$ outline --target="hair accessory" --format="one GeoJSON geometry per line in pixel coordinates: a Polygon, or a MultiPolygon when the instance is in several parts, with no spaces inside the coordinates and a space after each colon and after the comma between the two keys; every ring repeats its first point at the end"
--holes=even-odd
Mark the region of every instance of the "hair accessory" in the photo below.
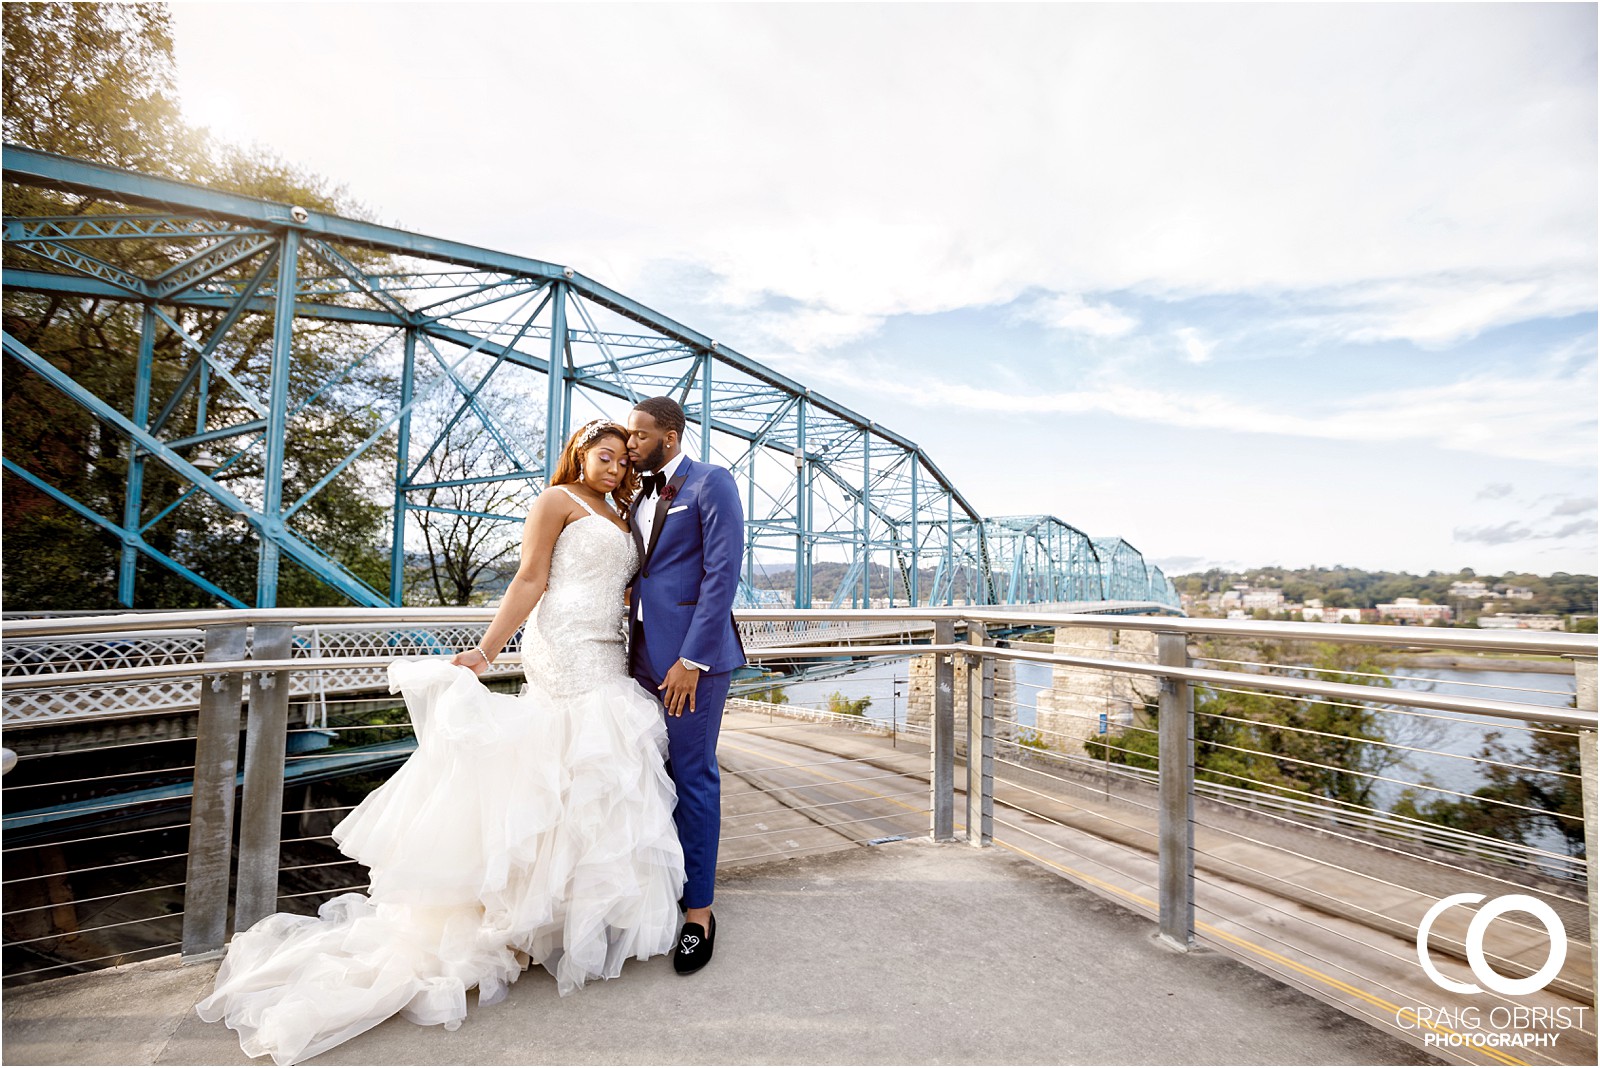
{"type": "Polygon", "coordinates": [[[601,434],[611,426],[610,420],[600,418],[591,421],[583,426],[579,431],[574,443],[574,450],[581,451],[587,449],[601,434]]]}

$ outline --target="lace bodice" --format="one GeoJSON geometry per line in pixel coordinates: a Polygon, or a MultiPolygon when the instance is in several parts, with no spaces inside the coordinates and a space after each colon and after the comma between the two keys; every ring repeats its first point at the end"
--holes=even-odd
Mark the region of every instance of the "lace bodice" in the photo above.
{"type": "Polygon", "coordinates": [[[607,517],[595,513],[577,494],[565,491],[589,513],[564,527],[554,546],[547,589],[526,624],[523,635],[524,671],[529,680],[552,694],[571,694],[596,687],[602,679],[626,674],[627,669],[622,627],[625,619],[624,591],[637,566],[637,552],[632,536],[607,517]]]}

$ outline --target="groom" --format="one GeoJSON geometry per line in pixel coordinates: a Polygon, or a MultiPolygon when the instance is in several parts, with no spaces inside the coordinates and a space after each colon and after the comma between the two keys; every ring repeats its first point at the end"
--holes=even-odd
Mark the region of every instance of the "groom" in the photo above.
{"type": "Polygon", "coordinates": [[[685,416],[679,404],[666,396],[642,400],[628,417],[628,453],[635,470],[648,473],[629,519],[642,563],[632,586],[630,617],[630,670],[645,690],[659,695],[666,713],[668,769],[678,791],[674,816],[685,859],[684,924],[672,960],[679,975],[698,971],[711,959],[717,927],[711,910],[720,828],[720,782],[715,750],[732,672],[746,660],[731,614],[744,550],[743,516],[736,483],[727,469],[691,460],[681,452],[685,416]]]}

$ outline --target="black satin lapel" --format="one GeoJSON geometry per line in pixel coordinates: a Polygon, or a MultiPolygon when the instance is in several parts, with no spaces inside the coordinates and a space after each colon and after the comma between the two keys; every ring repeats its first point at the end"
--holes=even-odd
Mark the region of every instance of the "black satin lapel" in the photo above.
{"type": "Polygon", "coordinates": [[[629,523],[630,532],[634,541],[639,559],[643,561],[646,557],[646,551],[638,521],[638,512],[643,500],[642,496],[633,501],[630,508],[629,523]]]}

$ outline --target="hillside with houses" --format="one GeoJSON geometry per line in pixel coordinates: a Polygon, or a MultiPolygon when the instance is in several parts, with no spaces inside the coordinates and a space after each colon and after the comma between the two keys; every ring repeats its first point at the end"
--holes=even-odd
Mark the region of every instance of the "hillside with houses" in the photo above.
{"type": "Polygon", "coordinates": [[[1185,608],[1192,616],[1471,627],[1486,629],[1595,630],[1597,587],[1596,576],[1560,573],[1544,576],[1521,573],[1482,577],[1468,568],[1456,573],[1431,572],[1425,576],[1334,567],[1298,569],[1264,568],[1244,572],[1210,571],[1173,577],[1185,608]]]}

